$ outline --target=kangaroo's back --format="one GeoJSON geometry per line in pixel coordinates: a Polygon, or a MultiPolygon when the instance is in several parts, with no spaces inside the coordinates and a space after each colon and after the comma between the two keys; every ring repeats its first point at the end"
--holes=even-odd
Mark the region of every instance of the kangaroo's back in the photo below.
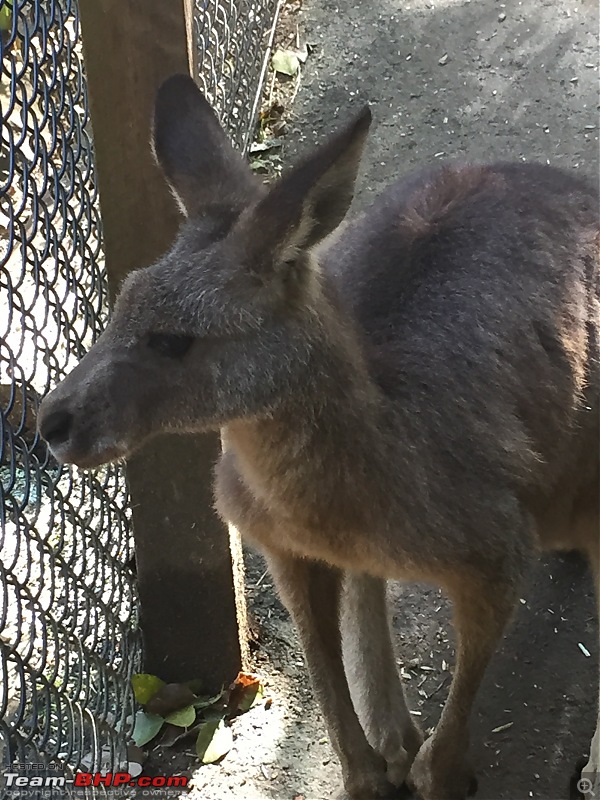
{"type": "Polygon", "coordinates": [[[526,491],[553,492],[567,476],[577,475],[577,482],[597,479],[600,314],[598,254],[598,192],[583,181],[557,169],[541,165],[498,164],[489,166],[445,166],[416,173],[390,187],[361,217],[350,223],[322,257],[326,270],[332,274],[344,303],[350,306],[362,331],[375,378],[399,407],[426,428],[456,460],[469,459],[474,469],[498,469],[498,476],[518,481],[526,491]]]}

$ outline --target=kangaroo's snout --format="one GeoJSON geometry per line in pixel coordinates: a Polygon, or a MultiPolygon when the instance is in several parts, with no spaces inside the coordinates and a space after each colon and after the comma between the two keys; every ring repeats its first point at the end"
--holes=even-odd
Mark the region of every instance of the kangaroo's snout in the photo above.
{"type": "Polygon", "coordinates": [[[104,417],[100,410],[93,405],[83,403],[81,409],[77,407],[76,397],[63,392],[64,383],[60,385],[44,399],[39,409],[37,426],[39,432],[57,461],[64,464],[73,464],[82,468],[94,468],[124,457],[129,450],[126,444],[106,429],[104,417]]]}
{"type": "Polygon", "coordinates": [[[38,431],[47,444],[54,457],[61,463],[79,463],[75,452],[76,448],[74,441],[76,437],[76,416],[73,410],[72,399],[65,395],[61,389],[62,383],[43,399],[38,412],[37,421],[38,431]]]}
{"type": "Polygon", "coordinates": [[[128,449],[121,431],[114,430],[110,424],[111,417],[109,404],[105,401],[110,390],[95,367],[94,357],[81,363],[44,398],[38,411],[37,426],[39,432],[57,461],[64,464],[73,464],[83,468],[94,468],[123,457],[128,449]]]}
{"type": "Polygon", "coordinates": [[[60,408],[53,410],[51,406],[47,411],[43,403],[40,412],[40,417],[38,421],[38,428],[41,435],[50,447],[52,449],[68,443],[73,421],[73,417],[72,413],[64,408],[60,408]]]}

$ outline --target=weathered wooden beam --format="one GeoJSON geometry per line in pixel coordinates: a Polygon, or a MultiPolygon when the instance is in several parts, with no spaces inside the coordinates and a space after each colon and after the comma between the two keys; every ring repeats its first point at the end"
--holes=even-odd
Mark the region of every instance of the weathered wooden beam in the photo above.
{"type": "MultiPolygon", "coordinates": [[[[201,679],[208,693],[234,678],[242,664],[245,651],[245,616],[240,548],[217,519],[212,508],[212,469],[220,448],[218,436],[162,436],[147,446],[126,465],[131,498],[140,603],[140,618],[145,650],[145,670],[170,681],[201,679]]],[[[168,249],[180,222],[178,209],[151,154],[150,140],[153,105],[157,88],[166,77],[177,72],[189,72],[195,48],[190,46],[192,0],[80,0],[80,13],[103,229],[106,263],[111,299],[129,271],[151,264],[168,249]]]]}

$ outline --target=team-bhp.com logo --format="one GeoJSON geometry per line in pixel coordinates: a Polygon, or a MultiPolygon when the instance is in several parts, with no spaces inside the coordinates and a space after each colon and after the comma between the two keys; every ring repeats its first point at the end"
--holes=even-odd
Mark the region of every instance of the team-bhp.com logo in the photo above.
{"type": "Polygon", "coordinates": [[[155,792],[151,790],[182,789],[187,787],[188,781],[187,776],[148,776],[140,775],[135,777],[128,772],[101,773],[79,772],[71,779],[61,775],[40,774],[24,774],[20,772],[5,772],[4,777],[4,788],[6,796],[17,795],[20,799],[28,796],[35,797],[61,797],[65,795],[66,789],[85,789],[89,787],[101,787],[119,789],[125,787],[147,790],[149,796],[155,792]]]}

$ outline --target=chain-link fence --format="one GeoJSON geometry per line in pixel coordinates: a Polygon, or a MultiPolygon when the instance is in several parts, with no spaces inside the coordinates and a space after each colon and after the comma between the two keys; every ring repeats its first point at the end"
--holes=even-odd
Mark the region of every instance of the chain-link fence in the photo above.
{"type": "Polygon", "coordinates": [[[223,123],[230,133],[235,144],[243,151],[247,149],[257,111],[263,77],[267,62],[265,57],[270,49],[277,13],[278,0],[195,0],[194,32],[197,53],[198,81],[206,96],[219,111],[223,123]]]}
{"type": "MultiPolygon", "coordinates": [[[[135,580],[129,568],[132,550],[124,475],[118,466],[87,473],[57,466],[35,431],[36,412],[41,397],[76,364],[101,331],[107,320],[107,295],[89,113],[76,0],[0,0],[1,60],[0,95],[0,764],[0,774],[14,764],[55,764],[59,770],[109,770],[123,764],[134,711],[129,679],[140,663],[140,646],[136,626],[135,580]]],[[[277,6],[276,0],[196,0],[195,30],[200,82],[218,107],[236,143],[244,149],[248,142],[277,6]]]]}

